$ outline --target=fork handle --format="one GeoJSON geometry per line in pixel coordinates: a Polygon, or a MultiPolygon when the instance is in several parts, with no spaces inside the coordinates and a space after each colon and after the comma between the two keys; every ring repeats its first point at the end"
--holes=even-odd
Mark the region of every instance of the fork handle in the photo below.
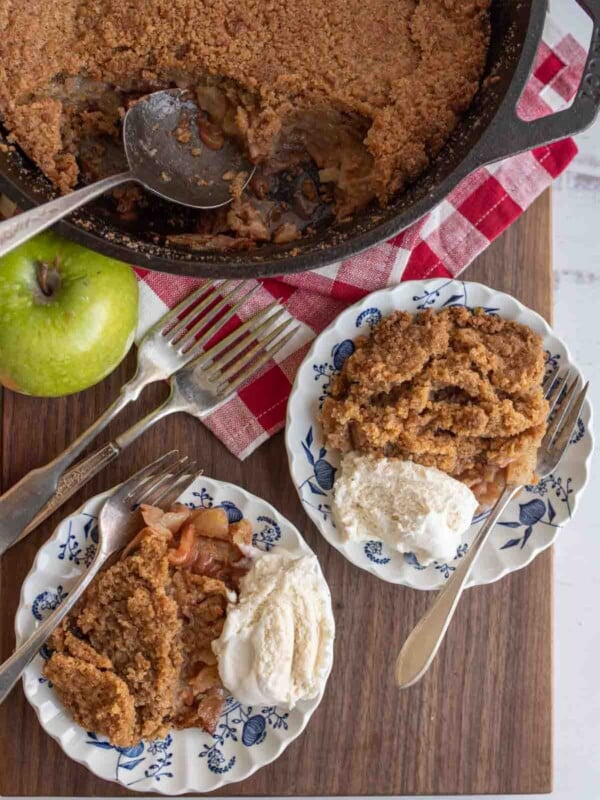
{"type": "Polygon", "coordinates": [[[181,403],[172,392],[167,400],[114,440],[90,455],[65,472],[60,479],[56,491],[49,500],[18,537],[17,541],[23,539],[60,507],[92,478],[108,465],[117,459],[123,450],[131,444],[143,433],[164,417],[184,409],[181,403]]]}
{"type": "Polygon", "coordinates": [[[119,457],[121,450],[113,441],[80,461],[74,466],[65,472],[59,480],[56,492],[20,535],[17,541],[23,539],[49,517],[79,490],[84,485],[103,469],[119,457]]]}
{"type": "Polygon", "coordinates": [[[47,502],[51,500],[58,487],[60,479],[64,472],[79,456],[89,444],[125,406],[138,397],[147,380],[138,372],[122,389],[120,394],[110,407],[60,455],[46,465],[31,471],[0,497],[0,556],[14,544],[47,502]]]}
{"type": "Polygon", "coordinates": [[[99,545],[93,562],[60,605],[54,611],[35,631],[0,667],[0,704],[4,701],[27,666],[47,640],[54,629],[73,607],[97,573],[106,559],[106,555],[99,545]]]}
{"type": "Polygon", "coordinates": [[[433,603],[414,628],[405,642],[396,661],[395,676],[399,688],[407,688],[420,680],[431,664],[441,644],[467,582],[474,564],[498,519],[508,503],[522,487],[518,486],[507,486],[491,511],[486,521],[477,534],[468,552],[462,559],[452,576],[438,593],[433,603]]]}

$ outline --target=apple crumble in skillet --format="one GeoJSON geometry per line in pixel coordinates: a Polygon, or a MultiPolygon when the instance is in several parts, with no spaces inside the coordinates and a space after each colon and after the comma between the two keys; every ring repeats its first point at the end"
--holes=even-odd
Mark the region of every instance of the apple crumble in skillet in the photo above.
{"type": "MultiPolygon", "coordinates": [[[[63,0],[49,5],[45,0],[0,0],[0,112],[11,136],[62,191],[115,170],[120,154],[120,121],[129,104],[143,94],[173,85],[193,90],[204,113],[205,146],[217,146],[222,135],[238,137],[258,169],[249,187],[228,208],[199,213],[196,229],[183,232],[173,243],[200,248],[247,247],[262,241],[289,242],[329,219],[345,219],[374,199],[385,205],[390,196],[420,174],[442,147],[476,93],[482,75],[489,39],[488,0],[332,0],[265,2],[261,0],[145,0],[136,3],[119,0],[63,0]]],[[[140,189],[119,191],[115,200],[124,216],[144,212],[140,189]]]]}

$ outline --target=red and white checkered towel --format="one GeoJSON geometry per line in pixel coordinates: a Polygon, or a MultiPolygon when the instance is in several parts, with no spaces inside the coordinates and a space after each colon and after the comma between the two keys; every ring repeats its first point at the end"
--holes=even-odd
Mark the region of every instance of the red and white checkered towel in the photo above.
{"type": "MultiPolygon", "coordinates": [[[[312,339],[346,307],[371,291],[409,279],[456,276],[515,220],[569,164],[577,152],[574,141],[567,139],[502,161],[481,169],[464,179],[440,205],[412,226],[392,239],[352,258],[313,271],[261,281],[262,287],[244,307],[245,318],[277,298],[284,300],[289,314],[299,320],[300,330],[255,379],[241,388],[236,396],[207,417],[205,423],[235,455],[242,459],[249,455],[258,445],[283,427],[287,401],[296,371],[307,351],[312,339]]],[[[548,16],[533,74],[522,97],[519,114],[530,119],[559,110],[571,101],[577,89],[585,60],[585,51],[572,35],[564,35],[548,16]]],[[[200,281],[139,269],[141,298],[140,334],[197,285],[200,281]]]]}

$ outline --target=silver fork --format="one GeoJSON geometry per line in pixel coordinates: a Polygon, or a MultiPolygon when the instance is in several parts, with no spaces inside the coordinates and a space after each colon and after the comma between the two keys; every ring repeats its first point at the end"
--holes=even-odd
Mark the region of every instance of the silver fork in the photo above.
{"type": "MultiPolygon", "coordinates": [[[[478,556],[488,540],[491,532],[509,501],[523,489],[523,485],[507,485],[474,540],[468,552],[463,558],[450,579],[438,593],[433,603],[411,632],[404,644],[397,659],[395,670],[396,682],[400,688],[407,688],[420,680],[431,664],[441,644],[478,556]]],[[[548,427],[538,451],[537,462],[537,472],[542,479],[556,469],[568,445],[586,396],[588,383],[578,392],[579,380],[577,375],[569,385],[569,370],[561,374],[557,373],[544,381],[544,390],[549,403],[548,427]]]]}
{"type": "Polygon", "coordinates": [[[91,442],[125,406],[138,398],[144,387],[151,383],[168,378],[177,370],[183,367],[196,357],[202,345],[230,318],[259,286],[246,291],[223,315],[219,316],[243,284],[227,281],[218,286],[214,281],[200,287],[164,316],[145,334],[138,348],[136,374],[122,388],[118,397],[104,413],[62,453],[46,465],[31,471],[0,497],[0,556],[15,542],[32,519],[57,490],[65,487],[60,477],[91,442]],[[200,331],[204,331],[198,341],[194,339],[200,331]]]}
{"type": "Polygon", "coordinates": [[[46,519],[103,468],[118,458],[122,451],[159,420],[174,413],[185,412],[201,419],[230,397],[241,384],[254,374],[294,336],[299,327],[290,328],[292,318],[280,321],[285,309],[276,301],[257,313],[208,350],[204,351],[190,363],[172,375],[170,380],[171,390],[166,401],[120,436],[78,463],[63,475],[58,490],[16,540],[21,540],[46,519]]]}
{"type": "Polygon", "coordinates": [[[167,507],[192,483],[195,464],[186,457],[180,458],[177,451],[172,451],[141,470],[120,486],[104,504],[98,520],[99,539],[94,559],[88,569],[71,589],[63,602],[10,657],[0,667],[0,704],[7,697],[24,670],[59,623],[72,608],[109,557],[123,548],[143,525],[139,509],[141,503],[156,505],[162,502],[167,507]]]}

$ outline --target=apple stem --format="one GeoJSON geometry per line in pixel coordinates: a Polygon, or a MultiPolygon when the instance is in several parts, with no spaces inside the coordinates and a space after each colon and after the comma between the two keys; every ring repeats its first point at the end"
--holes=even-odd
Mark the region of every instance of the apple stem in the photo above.
{"type": "Polygon", "coordinates": [[[56,288],[56,280],[51,279],[56,277],[56,272],[51,272],[51,267],[46,261],[38,261],[36,264],[36,276],[39,287],[42,293],[46,297],[52,297],[53,293],[56,288]]]}

